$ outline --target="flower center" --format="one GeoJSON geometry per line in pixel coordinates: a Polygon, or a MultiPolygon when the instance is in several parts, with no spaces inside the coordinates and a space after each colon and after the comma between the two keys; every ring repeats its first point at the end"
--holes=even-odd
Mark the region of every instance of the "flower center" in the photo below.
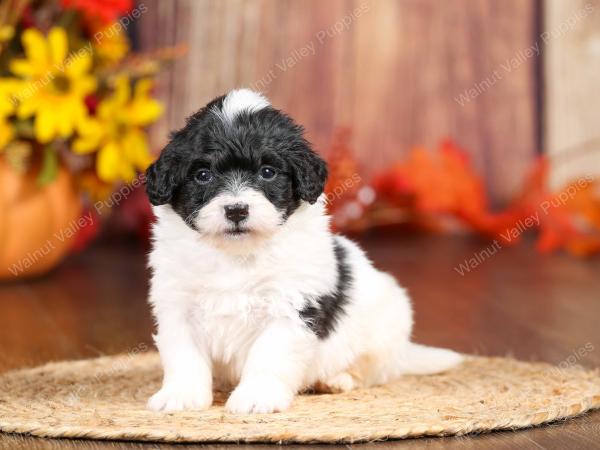
{"type": "Polygon", "coordinates": [[[59,75],[54,78],[53,83],[54,86],[57,91],[61,93],[65,93],[69,91],[70,87],[70,79],[63,75],[59,75]]]}

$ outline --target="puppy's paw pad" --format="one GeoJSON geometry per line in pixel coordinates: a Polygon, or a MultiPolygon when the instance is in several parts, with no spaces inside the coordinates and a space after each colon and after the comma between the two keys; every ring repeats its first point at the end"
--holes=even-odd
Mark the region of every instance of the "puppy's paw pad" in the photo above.
{"type": "Polygon", "coordinates": [[[259,381],[250,381],[242,382],[231,394],[225,406],[227,411],[237,414],[266,413],[280,412],[288,409],[293,400],[294,392],[278,380],[261,380],[259,381]]]}
{"type": "Polygon", "coordinates": [[[186,410],[204,410],[209,408],[212,403],[212,392],[207,389],[203,389],[198,386],[186,386],[186,382],[179,385],[172,384],[164,386],[150,398],[147,404],[147,408],[153,411],[157,411],[170,412],[186,410]]]}

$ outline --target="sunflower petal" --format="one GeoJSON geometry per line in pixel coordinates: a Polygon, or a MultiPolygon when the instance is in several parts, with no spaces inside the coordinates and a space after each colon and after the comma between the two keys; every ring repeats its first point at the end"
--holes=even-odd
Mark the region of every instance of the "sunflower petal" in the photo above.
{"type": "Polygon", "coordinates": [[[45,109],[38,112],[35,119],[34,124],[34,133],[38,141],[42,143],[48,143],[55,137],[57,129],[57,121],[61,119],[50,109],[45,109]]]}
{"type": "Polygon", "coordinates": [[[99,147],[104,135],[104,129],[102,125],[98,120],[91,118],[85,118],[78,123],[78,129],[79,137],[74,140],[73,147],[74,153],[83,154],[91,153],[99,147]]]}
{"type": "Polygon", "coordinates": [[[34,67],[29,60],[25,59],[14,59],[9,62],[9,68],[12,73],[17,76],[25,78],[31,78],[36,75],[36,71],[34,67]]]}
{"type": "Polygon", "coordinates": [[[49,65],[48,47],[44,38],[44,37],[40,31],[34,28],[29,28],[23,32],[22,38],[22,42],[25,49],[25,53],[33,68],[37,75],[38,76],[43,76],[49,65]]]}
{"type": "Polygon", "coordinates": [[[118,167],[121,163],[121,159],[119,155],[117,146],[113,142],[109,142],[99,150],[97,157],[97,172],[100,179],[109,182],[115,181],[119,177],[118,172],[118,167]]]}
{"type": "Polygon", "coordinates": [[[74,129],[77,118],[76,114],[77,108],[77,103],[78,99],[74,99],[70,100],[64,100],[61,110],[60,118],[56,122],[56,126],[58,134],[63,138],[69,138],[73,133],[74,129]]]}
{"type": "Polygon", "coordinates": [[[130,114],[130,122],[136,125],[144,126],[154,122],[159,118],[163,111],[163,108],[161,103],[153,99],[142,99],[132,102],[129,112],[130,114]]]}
{"type": "Polygon", "coordinates": [[[152,162],[153,159],[149,152],[147,140],[145,134],[140,130],[136,129],[132,129],[123,137],[123,145],[125,154],[127,158],[137,169],[142,171],[147,169],[152,162]]]}
{"type": "Polygon", "coordinates": [[[102,180],[109,182],[113,182],[119,179],[130,181],[135,177],[135,171],[129,162],[123,157],[122,150],[118,144],[114,141],[111,141],[101,148],[97,157],[97,173],[102,180]]]}
{"type": "Polygon", "coordinates": [[[30,117],[35,114],[35,112],[39,109],[41,101],[39,97],[34,95],[35,96],[31,96],[22,98],[20,103],[17,109],[17,117],[20,119],[26,119],[30,117]]]}
{"type": "Polygon", "coordinates": [[[77,53],[73,54],[73,56],[69,59],[67,64],[65,64],[65,73],[70,77],[75,78],[83,75],[89,72],[91,68],[93,60],[92,55],[88,52],[83,49],[77,53]]]}
{"type": "Polygon", "coordinates": [[[62,28],[58,27],[53,27],[50,31],[48,35],[48,44],[50,55],[50,59],[52,63],[57,66],[62,66],[63,62],[67,56],[68,48],[68,43],[66,31],[62,28]]]}
{"type": "Polygon", "coordinates": [[[131,87],[129,77],[125,76],[121,76],[116,79],[115,85],[115,90],[113,96],[112,96],[115,101],[119,103],[124,104],[130,100],[131,96],[131,87]]]}
{"type": "Polygon", "coordinates": [[[97,80],[92,76],[86,76],[71,77],[71,89],[73,93],[79,96],[83,97],[96,91],[97,85],[97,80]]]}

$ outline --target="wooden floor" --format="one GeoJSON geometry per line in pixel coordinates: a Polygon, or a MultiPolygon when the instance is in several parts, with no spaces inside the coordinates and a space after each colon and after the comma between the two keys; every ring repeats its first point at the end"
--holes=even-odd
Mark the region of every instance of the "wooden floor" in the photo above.
{"type": "MultiPolygon", "coordinates": [[[[583,366],[600,367],[600,259],[582,260],[563,255],[539,256],[530,244],[504,249],[469,273],[460,276],[454,267],[485,247],[485,243],[468,239],[413,235],[400,238],[374,235],[361,240],[377,266],[396,275],[412,294],[416,312],[415,339],[422,343],[450,347],[460,351],[485,355],[512,355],[523,360],[539,360],[557,363],[575,358],[583,366]]],[[[151,342],[152,322],[145,301],[147,286],[143,251],[134,247],[114,246],[98,246],[70,259],[49,276],[38,280],[0,285],[0,371],[56,360],[82,358],[127,351],[151,342]]],[[[360,445],[355,447],[388,448],[469,449],[473,448],[512,449],[518,448],[561,449],[600,448],[600,411],[573,420],[524,431],[502,432],[470,437],[422,439],[360,445]]],[[[0,434],[0,449],[143,448],[161,449],[182,447],[171,446],[67,440],[50,440],[0,434]]]]}

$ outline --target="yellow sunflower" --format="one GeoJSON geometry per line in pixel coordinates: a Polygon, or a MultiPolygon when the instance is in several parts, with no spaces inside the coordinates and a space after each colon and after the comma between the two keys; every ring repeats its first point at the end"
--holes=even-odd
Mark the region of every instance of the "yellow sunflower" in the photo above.
{"type": "Polygon", "coordinates": [[[162,111],[162,105],[148,95],[152,85],[151,80],[147,79],[140,80],[136,83],[132,95],[130,79],[126,76],[121,76],[116,80],[115,91],[98,105],[95,118],[91,117],[81,123],[79,130],[79,137],[74,140],[73,149],[76,153],[87,154],[98,150],[97,159],[97,174],[103,180],[109,182],[120,180],[131,181],[135,176],[137,170],[144,171],[152,161],[143,127],[155,121],[160,115],[162,111]]]}
{"type": "Polygon", "coordinates": [[[16,95],[19,102],[16,115],[22,120],[34,116],[34,133],[37,140],[42,143],[47,143],[57,137],[67,138],[72,135],[76,127],[87,115],[87,109],[84,101],[86,96],[96,90],[96,79],[89,74],[92,64],[92,55],[91,44],[68,55],[68,44],[66,30],[53,26],[46,39],[40,31],[30,28],[23,33],[22,40],[26,58],[11,60],[10,69],[13,74],[25,80],[25,85],[16,95]]]}

